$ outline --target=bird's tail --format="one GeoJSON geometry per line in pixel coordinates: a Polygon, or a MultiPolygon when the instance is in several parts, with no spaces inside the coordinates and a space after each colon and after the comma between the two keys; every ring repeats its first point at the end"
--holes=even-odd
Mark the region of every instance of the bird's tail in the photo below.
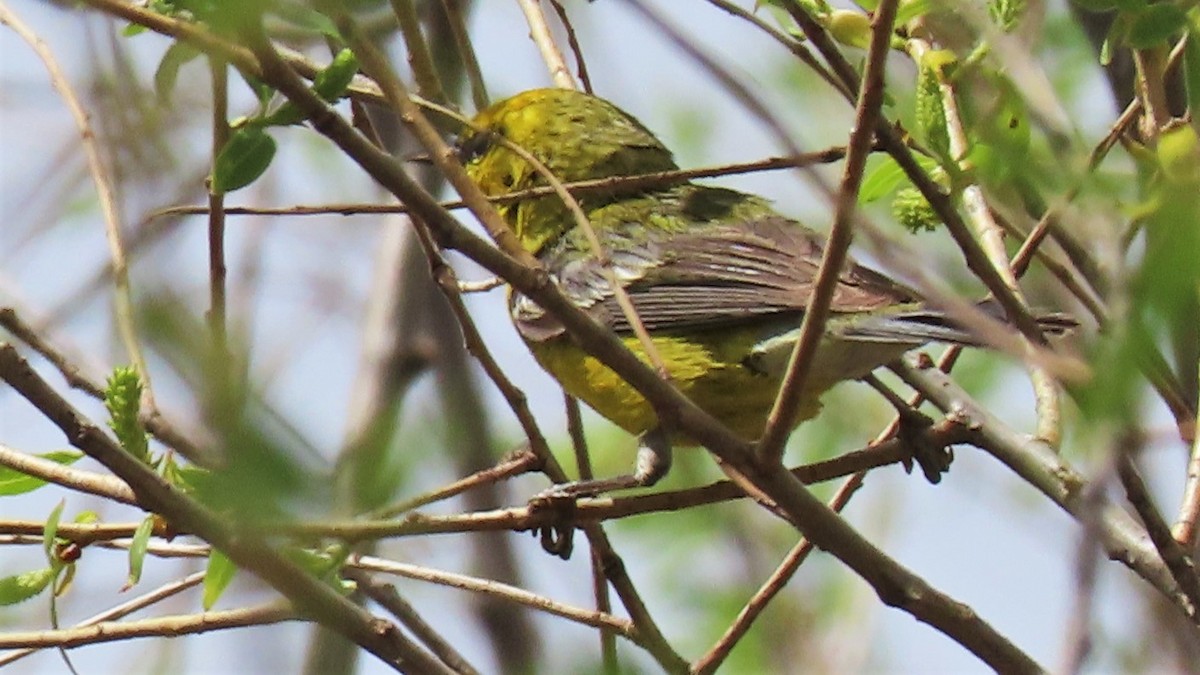
{"type": "MultiPolygon", "coordinates": [[[[922,343],[932,341],[970,346],[985,346],[990,342],[986,337],[966,328],[942,312],[926,308],[922,308],[889,315],[873,316],[849,323],[841,327],[840,333],[843,338],[889,343],[904,344],[922,343]]],[[[1039,327],[1046,335],[1058,335],[1067,333],[1079,326],[1075,318],[1066,313],[1043,313],[1034,315],[1039,327]]],[[[1005,321],[1002,308],[993,301],[986,301],[976,306],[982,311],[1000,321],[1005,321]]]]}

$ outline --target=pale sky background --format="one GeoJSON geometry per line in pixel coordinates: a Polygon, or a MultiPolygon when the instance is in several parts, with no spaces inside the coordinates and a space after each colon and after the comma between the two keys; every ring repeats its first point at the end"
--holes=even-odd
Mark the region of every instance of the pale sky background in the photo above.
{"type": "MultiPolygon", "coordinates": [[[[848,518],[896,559],[978,613],[1046,667],[1057,665],[1071,596],[1078,527],[981,450],[963,447],[943,484],[934,487],[893,467],[874,473],[848,510],[848,518]]],[[[267,395],[327,455],[341,443],[360,330],[358,306],[327,307],[346,298],[361,299],[369,283],[380,226],[368,218],[330,218],[288,222],[242,219],[230,223],[230,271],[235,275],[253,247],[261,245],[265,292],[253,319],[259,347],[255,372],[273,377],[267,395]],[[327,256],[359,263],[328,269],[327,256]]],[[[28,48],[12,33],[0,27],[0,221],[0,296],[43,316],[79,290],[108,256],[92,194],[57,213],[30,210],[27,200],[75,180],[81,165],[71,120],[28,48]]],[[[630,111],[677,149],[683,166],[743,161],[781,153],[753,118],[697,67],[615,0],[570,3],[598,93],[630,111]]],[[[780,86],[789,63],[783,50],[754,30],[706,4],[658,1],[660,7],[772,105],[773,113],[788,120],[805,150],[843,141],[846,131],[830,124],[851,117],[824,92],[804,102],[780,86]]],[[[983,672],[985,666],[947,638],[897,610],[881,607],[863,581],[847,584],[872,622],[845,638],[848,648],[870,635],[866,671],[983,672]]],[[[269,205],[376,198],[366,176],[354,167],[331,166],[316,134],[298,130],[280,136],[281,155],[261,183],[230,201],[269,205]]],[[[550,82],[514,1],[481,0],[473,16],[472,31],[493,99],[550,82]]],[[[243,662],[242,672],[295,672],[301,662],[308,626],[297,625],[190,636],[174,645],[192,673],[217,673],[243,662]]],[[[560,397],[511,332],[500,292],[470,298],[471,307],[509,373],[526,391],[549,432],[561,428],[560,397]]],[[[151,251],[152,264],[134,264],[134,284],[169,283],[199,309],[206,303],[203,220],[188,219],[183,233],[151,251]]],[[[8,4],[43,36],[77,85],[84,80],[88,40],[103,39],[102,21],[32,0],[13,0],[8,4]]],[[[1125,638],[1140,614],[1140,582],[1117,563],[1101,563],[1097,640],[1125,638]]],[[[124,578],[122,554],[88,550],[76,589],[60,603],[66,625],[106,606],[124,578]],[[106,601],[88,602],[92,588],[106,601]]],[[[544,555],[527,535],[518,535],[521,559],[538,572],[536,591],[587,607],[591,598],[585,554],[564,563],[544,555]]],[[[795,174],[771,172],[721,180],[721,184],[758,192],[775,200],[780,210],[822,230],[828,228],[829,214],[795,174]]],[[[107,301],[93,301],[58,325],[56,334],[101,365],[123,361],[109,325],[107,301]]],[[[426,617],[484,670],[494,672],[456,593],[399,581],[419,609],[441,599],[450,611],[426,617]]],[[[47,423],[25,426],[35,416],[12,392],[0,391],[0,443],[35,452],[64,447],[63,438],[47,423]]],[[[83,673],[130,672],[129,654],[138,655],[132,672],[151,672],[158,648],[150,641],[75,649],[71,654],[83,673]]],[[[985,396],[1016,428],[1030,428],[1029,384],[1015,371],[985,396]]],[[[1083,90],[1096,92],[1076,112],[1083,143],[1092,143],[1114,114],[1109,96],[1094,71],[1083,90]]],[[[387,555],[457,570],[456,539],[389,543],[387,555]]],[[[1147,460],[1166,507],[1177,502],[1183,460],[1176,444],[1165,443],[1147,460]]],[[[0,501],[4,517],[44,518],[63,493],[45,489],[31,497],[0,501]]],[[[702,543],[686,539],[676,557],[696,566],[682,573],[721,575],[732,558],[724,552],[708,558],[702,543]]],[[[135,38],[138,76],[146,87],[166,40],[146,34],[135,38]]],[[[0,611],[0,625],[28,629],[45,622],[44,597],[14,611],[0,611]]],[[[34,568],[42,564],[40,548],[0,551],[0,575],[34,568]]],[[[176,101],[203,100],[207,79],[195,64],[184,71],[176,101]]],[[[617,531],[635,580],[651,580],[658,571],[639,568],[637,532],[617,531]]],[[[497,410],[492,422],[506,442],[517,442],[520,433],[490,387],[485,387],[497,410]]],[[[47,652],[17,663],[13,673],[58,672],[58,654],[47,652]]],[[[140,591],[172,578],[180,565],[151,558],[140,591]]],[[[168,204],[176,176],[165,175],[159,202],[125,206],[131,225],[149,208],[168,204]]],[[[412,419],[436,410],[428,383],[418,388],[405,413],[412,419]]],[[[158,385],[167,410],[188,408],[168,376],[158,385]]],[[[195,147],[174,149],[184,158],[208,151],[206,135],[183,135],[195,147]]],[[[821,579],[852,574],[818,554],[821,579]]],[[[68,514],[96,505],[73,493],[68,498],[68,514]]],[[[101,406],[75,395],[82,410],[102,420],[101,406]]],[[[548,638],[564,622],[537,617],[548,638]]],[[[636,649],[622,649],[627,663],[648,664],[636,649]]],[[[687,609],[654,606],[650,609],[667,619],[687,609]]],[[[367,656],[360,672],[390,672],[367,656]]],[[[876,400],[868,412],[882,423],[888,413],[876,400]]],[[[194,611],[194,600],[176,600],[168,609],[194,611]]],[[[1088,476],[1098,469],[1075,454],[1072,459],[1088,476]]],[[[244,87],[235,86],[241,113],[249,109],[244,87]]],[[[875,422],[863,428],[859,445],[877,430],[875,422]]],[[[121,513],[108,507],[101,515],[120,521],[121,513]]],[[[953,256],[938,254],[937,265],[954,263],[953,256]]],[[[869,395],[856,390],[850,401],[868,400],[869,395]]],[[[541,484],[522,482],[531,495],[541,484]]],[[[1166,422],[1155,406],[1146,413],[1166,422]]]]}

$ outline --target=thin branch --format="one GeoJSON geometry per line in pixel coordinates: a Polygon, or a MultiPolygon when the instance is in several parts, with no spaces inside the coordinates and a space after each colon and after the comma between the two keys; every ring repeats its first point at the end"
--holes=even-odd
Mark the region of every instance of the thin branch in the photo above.
{"type": "Polygon", "coordinates": [[[343,571],[344,577],[355,582],[366,595],[393,615],[439,658],[444,663],[458,673],[465,675],[473,675],[479,672],[460,653],[423,619],[413,606],[400,595],[394,585],[382,582],[364,570],[348,568],[343,571]]]}
{"type": "Polygon", "coordinates": [[[566,33],[568,44],[575,58],[578,76],[583,90],[590,94],[594,93],[592,84],[582,49],[578,41],[578,37],[565,8],[560,0],[548,0],[555,12],[566,33]]]}
{"type": "MultiPolygon", "coordinates": [[[[333,538],[348,542],[430,534],[466,533],[480,531],[528,531],[552,524],[559,516],[543,509],[532,509],[526,506],[492,511],[436,516],[407,512],[402,520],[359,520],[340,522],[283,523],[265,526],[274,533],[309,538],[333,538]]],[[[582,499],[577,502],[574,521],[582,526],[634,516],[677,511],[745,498],[745,493],[727,479],[703,486],[616,498],[609,497],[582,499]]],[[[832,459],[793,468],[791,472],[805,484],[814,484],[905,461],[910,453],[903,440],[877,440],[867,447],[832,459]]],[[[81,545],[134,536],[139,523],[60,523],[56,535],[81,545]]],[[[923,431],[917,441],[925,446],[937,448],[972,442],[976,432],[952,420],[945,420],[923,431]]],[[[509,474],[526,466],[533,454],[525,452],[464,480],[483,480],[488,473],[509,474]]],[[[0,534],[41,535],[44,529],[43,521],[0,521],[0,534]]],[[[430,492],[422,501],[431,500],[431,495],[461,491],[457,481],[449,486],[430,492]]],[[[550,475],[552,481],[565,482],[567,478],[560,470],[550,475]]],[[[177,536],[180,532],[163,530],[158,536],[177,536]]],[[[890,435],[892,428],[888,427],[879,437],[890,435]]]]}
{"type": "Polygon", "coordinates": [[[1145,526],[1151,540],[1182,591],[1191,601],[1193,606],[1200,607],[1200,576],[1191,555],[1172,537],[1170,529],[1153,503],[1152,498],[1133,460],[1133,449],[1126,445],[1117,459],[1117,472],[1129,501],[1134,507],[1139,517],[1145,526]]]}
{"type": "MultiPolygon", "coordinates": [[[[21,318],[13,307],[0,307],[0,325],[52,364],[66,380],[69,386],[84,392],[97,400],[104,400],[104,389],[100,384],[92,380],[62,351],[58,349],[21,318]]],[[[140,420],[148,432],[158,440],[200,466],[211,467],[218,464],[213,452],[198,445],[179,431],[158,409],[140,412],[140,420]]]]}
{"type": "Polygon", "coordinates": [[[408,62],[419,94],[426,99],[436,102],[445,102],[447,98],[433,61],[429,46],[420,28],[420,22],[412,0],[390,0],[391,7],[398,20],[408,57],[408,62]]]}
{"type": "Polygon", "coordinates": [[[865,165],[871,150],[875,130],[884,96],[884,69],[889,51],[898,1],[884,0],[878,7],[872,20],[872,35],[867,58],[866,72],[858,98],[853,129],[849,139],[847,157],[837,198],[834,220],[823,252],[817,277],[803,314],[799,336],[790,356],[786,374],[768,417],[766,426],[756,451],[761,459],[772,462],[780,462],[787,438],[798,421],[806,382],[818,348],[824,337],[826,323],[853,237],[852,229],[865,165]]]}
{"type": "Polygon", "coordinates": [[[441,0],[457,51],[462,62],[470,86],[473,102],[476,110],[482,110],[487,107],[489,99],[479,63],[477,57],[466,28],[466,19],[463,12],[463,0],[441,0]]]}
{"type": "MultiPolygon", "coordinates": [[[[149,606],[176,595],[203,582],[206,572],[196,572],[182,579],[164,584],[158,588],[99,613],[80,622],[76,627],[81,628],[91,626],[121,618],[149,606]]],[[[37,652],[39,648],[27,648],[0,655],[0,667],[7,665],[37,652]]]]}
{"type": "Polygon", "coordinates": [[[745,20],[764,32],[774,40],[788,50],[822,79],[833,88],[847,101],[853,103],[854,99],[854,90],[847,87],[845,83],[832,75],[801,42],[781,32],[769,23],[727,0],[707,0],[710,4],[740,19],[745,20]]]}
{"type": "MultiPolygon", "coordinates": [[[[1004,243],[1004,230],[997,222],[979,184],[973,181],[961,188],[961,197],[966,213],[967,223],[973,227],[981,248],[1015,299],[1024,305],[1028,305],[1017,280],[1018,276],[1010,266],[1004,243]]],[[[1031,364],[1029,371],[1035,394],[1037,417],[1037,436],[1056,448],[1061,440],[1061,412],[1058,388],[1048,372],[1043,368],[1031,364]]],[[[959,108],[955,84],[940,69],[935,69],[948,136],[950,153],[964,175],[971,175],[974,168],[969,158],[971,147],[959,108]]],[[[925,56],[933,47],[921,39],[911,38],[908,43],[914,62],[923,63],[925,56]]]]}
{"type": "MultiPolygon", "coordinates": [[[[593,193],[632,193],[694,179],[737,175],[761,171],[772,171],[804,167],[841,161],[845,156],[846,148],[834,146],[823,150],[805,153],[792,157],[773,157],[755,161],[689,169],[681,169],[562,183],[562,187],[575,196],[593,193]]],[[[412,210],[403,204],[377,204],[348,203],[319,205],[296,205],[285,207],[225,207],[226,215],[267,215],[300,216],[335,214],[349,215],[406,214],[412,210]]],[[[495,196],[486,197],[486,201],[499,205],[555,194],[556,186],[545,185],[495,196]]],[[[203,215],[209,213],[206,206],[175,206],[161,209],[150,214],[145,220],[184,215],[203,215]]],[[[449,210],[469,207],[463,200],[451,200],[437,203],[440,207],[449,210]]]]}
{"type": "Polygon", "coordinates": [[[459,280],[457,283],[458,291],[463,294],[468,294],[486,292],[499,288],[505,285],[504,281],[498,277],[489,277],[489,278],[473,281],[465,281],[459,280]]]}
{"type": "Polygon", "coordinates": [[[57,369],[70,387],[80,390],[97,399],[104,399],[104,388],[87,377],[76,363],[63,352],[54,346],[35,329],[24,321],[13,307],[0,307],[0,326],[27,345],[57,369]]]}
{"type": "MultiPolygon", "coordinates": [[[[221,364],[226,376],[235,371],[228,349],[227,304],[227,274],[225,250],[225,193],[215,193],[210,190],[208,200],[209,207],[208,224],[210,307],[207,317],[215,356],[214,362],[221,364]]],[[[224,61],[211,56],[208,60],[210,72],[213,105],[212,116],[212,166],[216,166],[216,159],[224,148],[230,136],[230,127],[228,121],[228,66],[224,61]]]]}
{"type": "Polygon", "coordinates": [[[554,83],[558,88],[576,90],[578,87],[558,47],[555,43],[544,13],[538,0],[517,0],[518,4],[521,9],[530,28],[530,37],[538,48],[554,83]]]}
{"type": "MultiPolygon", "coordinates": [[[[595,479],[584,430],[579,400],[564,391],[563,396],[569,434],[580,480],[585,481],[595,479]]],[[[604,571],[602,557],[593,550],[590,559],[593,592],[597,611],[611,613],[612,606],[604,571]]],[[[602,630],[599,635],[602,656],[606,672],[616,672],[618,668],[615,639],[615,635],[610,631],[602,630]]]]}
{"type": "Polygon", "coordinates": [[[102,157],[97,138],[86,111],[53,54],[41,39],[17,16],[4,3],[0,1],[0,23],[6,24],[28,44],[45,66],[53,86],[58,92],[69,110],[79,132],[89,171],[95,183],[111,259],[114,282],[115,317],[118,330],[127,353],[143,384],[143,403],[150,409],[156,409],[149,372],[139,344],[133,316],[134,312],[124,245],[122,241],[122,226],[115,186],[102,157]]]}
{"type": "Polygon", "coordinates": [[[372,616],[304,569],[268,546],[264,540],[236,536],[228,521],[181,492],[147,466],[115,444],[101,429],[87,421],[31,368],[10,345],[0,343],[0,377],[59,427],[71,443],[105,466],[130,486],[143,508],[161,515],[175,528],[196,534],[225,552],[237,565],[252,572],[273,586],[297,605],[372,653],[394,668],[421,667],[436,672],[443,670],[435,660],[399,632],[396,627],[372,616]]]}
{"type": "Polygon", "coordinates": [[[266,625],[302,619],[300,615],[289,606],[272,603],[248,608],[206,612],[199,614],[172,616],[122,622],[106,621],[66,629],[0,633],[0,649],[29,648],[33,649],[56,648],[69,649],[87,645],[149,637],[170,638],[219,630],[266,625]]]}
{"type": "Polygon", "coordinates": [[[1142,108],[1147,112],[1142,121],[1142,137],[1152,145],[1156,143],[1159,133],[1168,123],[1171,117],[1165,85],[1167,65],[1165,45],[1133,50],[1133,58],[1137,73],[1137,98],[1142,101],[1142,108]]]}
{"type": "MultiPolygon", "coordinates": [[[[349,542],[370,539],[499,530],[525,531],[537,530],[560,521],[562,516],[548,509],[524,506],[481,512],[446,515],[406,514],[402,520],[373,521],[363,520],[270,524],[269,531],[305,538],[332,538],[349,542]]],[[[705,505],[746,498],[746,494],[732,482],[724,480],[698,487],[664,491],[626,497],[604,497],[579,499],[574,506],[570,521],[583,527],[605,521],[655,513],[678,511],[705,505]]],[[[869,469],[903,462],[912,455],[904,440],[890,439],[833,459],[797,467],[791,470],[792,475],[805,484],[813,484],[851,475],[869,469]]],[[[921,431],[916,441],[932,449],[973,442],[976,431],[953,420],[945,420],[921,431]]],[[[567,479],[550,475],[551,479],[561,482],[567,479]]]]}
{"type": "Polygon", "coordinates": [[[560,603],[511,585],[461,574],[436,570],[426,567],[369,556],[361,556],[349,562],[354,568],[374,572],[384,573],[493,596],[575,622],[597,628],[605,628],[636,642],[640,639],[631,621],[596,611],[587,610],[560,603]]]}
{"type": "Polygon", "coordinates": [[[540,468],[544,461],[534,453],[529,451],[523,451],[503,460],[495,466],[483,469],[443,487],[383,508],[371,514],[372,518],[385,519],[409,512],[428,504],[448,499],[487,483],[493,483],[540,468]]]}
{"type": "MultiPolygon", "coordinates": [[[[969,395],[943,373],[916,365],[907,359],[894,368],[898,375],[943,410],[950,411],[954,417],[978,430],[980,446],[1078,520],[1083,518],[1082,511],[1086,506],[1083,497],[1089,483],[1048,446],[1011,429],[1001,420],[971,399],[969,395]]],[[[1200,623],[1197,607],[1182,591],[1155,549],[1147,544],[1146,530],[1121,509],[1109,506],[1099,520],[1100,539],[1109,557],[1120,561],[1162,593],[1192,622],[1200,623]]]]}
{"type": "Polygon", "coordinates": [[[1187,468],[1184,491],[1173,532],[1175,539],[1187,550],[1194,550],[1197,539],[1197,529],[1200,524],[1200,417],[1193,421],[1193,438],[1187,468]]]}
{"type": "Polygon", "coordinates": [[[127,484],[115,477],[77,469],[16,450],[0,443],[0,465],[69,489],[106,498],[115,502],[136,505],[136,497],[127,484]]]}
{"type": "MultiPolygon", "coordinates": [[[[82,545],[86,545],[97,542],[134,537],[141,522],[130,523],[60,523],[54,535],[58,538],[82,545]]],[[[40,541],[45,532],[46,522],[33,520],[0,520],[0,532],[7,535],[30,536],[38,537],[40,541]]],[[[171,536],[178,533],[170,532],[161,526],[155,534],[162,537],[171,536]]]]}
{"type": "MultiPolygon", "coordinates": [[[[802,538],[788,553],[775,570],[746,604],[730,626],[712,648],[694,664],[693,671],[699,675],[715,673],[741,638],[747,633],[754,622],[768,606],[770,602],[786,585],[814,548],[811,541],[802,538]]],[[[860,471],[848,479],[829,502],[830,509],[840,513],[852,496],[861,487],[867,471],[860,471]]]]}

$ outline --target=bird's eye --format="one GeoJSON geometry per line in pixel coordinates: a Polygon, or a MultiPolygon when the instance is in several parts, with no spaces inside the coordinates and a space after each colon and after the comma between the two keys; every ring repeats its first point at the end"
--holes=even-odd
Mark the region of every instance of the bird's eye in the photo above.
{"type": "Polygon", "coordinates": [[[468,134],[460,138],[455,150],[461,163],[467,164],[476,160],[487,152],[494,142],[496,133],[486,130],[468,134]]]}

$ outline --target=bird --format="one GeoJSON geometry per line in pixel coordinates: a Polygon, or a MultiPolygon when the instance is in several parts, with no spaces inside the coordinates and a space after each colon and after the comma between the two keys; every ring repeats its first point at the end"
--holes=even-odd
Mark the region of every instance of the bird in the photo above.
{"type": "MultiPolygon", "coordinates": [[[[643,361],[650,361],[613,287],[614,280],[625,292],[675,388],[743,439],[755,442],[762,434],[813,293],[825,242],[817,232],[778,212],[761,196],[682,179],[633,190],[611,189],[578,193],[576,199],[604,253],[599,257],[563,198],[545,191],[495,205],[524,248],[534,255],[570,302],[617,335],[643,361]]],[[[563,183],[678,170],[672,152],[636,118],[601,97],[569,89],[545,88],[521,92],[479,111],[455,142],[455,151],[467,173],[486,195],[493,197],[548,186],[545,170],[563,183]]],[[[809,370],[795,418],[797,423],[816,417],[823,393],[840,382],[859,379],[930,341],[976,345],[979,339],[927,304],[917,291],[850,259],[838,277],[824,333],[809,370]]],[[[640,440],[636,468],[630,474],[563,485],[559,493],[579,496],[653,484],[669,471],[672,446],[697,445],[684,435],[670,435],[659,424],[654,409],[637,390],[575,342],[559,320],[522,293],[509,292],[509,306],[513,325],[539,365],[570,394],[640,440]]],[[[1064,314],[1038,316],[1041,327],[1054,334],[1072,328],[1074,321],[1064,314]]]]}

